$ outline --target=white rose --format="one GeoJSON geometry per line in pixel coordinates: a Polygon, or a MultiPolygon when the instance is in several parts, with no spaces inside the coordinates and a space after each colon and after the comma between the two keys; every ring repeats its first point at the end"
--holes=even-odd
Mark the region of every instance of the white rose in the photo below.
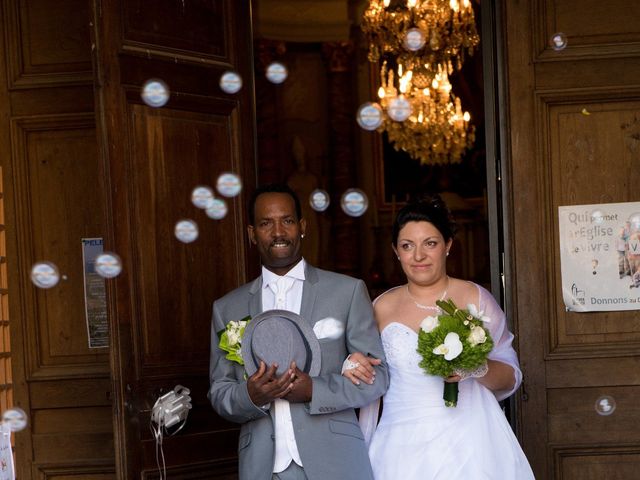
{"type": "Polygon", "coordinates": [[[486,333],[484,329],[480,326],[474,326],[471,331],[468,337],[468,341],[470,345],[475,346],[484,343],[486,340],[486,333]]]}
{"type": "Polygon", "coordinates": [[[233,346],[237,344],[239,342],[240,338],[240,337],[237,331],[233,330],[229,330],[227,333],[227,337],[229,346],[233,346]]]}
{"type": "Polygon", "coordinates": [[[420,325],[420,327],[424,332],[428,333],[438,326],[439,322],[438,323],[438,318],[434,316],[426,316],[422,321],[420,325]]]}

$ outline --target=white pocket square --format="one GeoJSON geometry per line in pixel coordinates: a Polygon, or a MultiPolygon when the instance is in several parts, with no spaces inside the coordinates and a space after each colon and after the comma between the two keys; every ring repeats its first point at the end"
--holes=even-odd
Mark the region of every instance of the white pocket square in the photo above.
{"type": "Polygon", "coordinates": [[[343,334],[344,330],[344,323],[334,318],[329,317],[324,319],[320,320],[314,324],[313,329],[315,334],[318,339],[337,339],[343,334]]]}

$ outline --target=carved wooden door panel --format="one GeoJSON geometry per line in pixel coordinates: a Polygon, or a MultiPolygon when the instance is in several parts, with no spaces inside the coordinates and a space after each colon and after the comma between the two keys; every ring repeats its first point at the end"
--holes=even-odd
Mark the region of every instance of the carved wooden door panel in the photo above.
{"type": "MultiPolygon", "coordinates": [[[[103,237],[105,230],[102,202],[104,197],[96,139],[91,54],[89,28],[91,9],[88,0],[63,0],[52,2],[37,0],[2,0],[0,4],[0,160],[3,188],[0,204],[3,225],[0,243],[6,242],[6,254],[0,262],[2,285],[2,320],[5,349],[10,340],[12,372],[2,372],[14,380],[13,404],[28,412],[28,427],[15,435],[16,474],[19,479],[61,479],[106,480],[115,478],[109,356],[106,335],[92,338],[85,308],[83,239],[103,237]],[[59,269],[60,282],[50,289],[37,288],[29,279],[32,265],[40,261],[52,262],[59,269]]],[[[106,327],[102,308],[101,324],[106,327]]]]}
{"type": "Polygon", "coordinates": [[[120,0],[94,3],[96,86],[99,145],[104,161],[104,174],[107,181],[107,247],[122,257],[123,273],[111,284],[112,372],[114,386],[116,467],[120,478],[157,478],[156,443],[149,429],[150,410],[158,396],[178,384],[190,388],[193,406],[185,427],[175,436],[165,437],[163,446],[168,478],[232,478],[236,467],[237,429],[218,418],[207,401],[211,306],[213,299],[245,281],[247,272],[244,218],[245,195],[255,184],[251,26],[249,1],[224,0],[168,1],[145,0],[131,1],[120,0]],[[224,219],[214,221],[190,202],[192,188],[203,184],[215,188],[216,177],[225,172],[236,172],[245,181],[243,195],[227,199],[228,213],[224,219]],[[162,80],[170,90],[169,102],[161,108],[154,108],[141,101],[141,86],[151,78],[162,80]],[[176,222],[187,217],[197,223],[200,235],[193,243],[182,243],[173,235],[176,222]],[[223,93],[218,85],[221,75],[230,69],[238,73],[244,82],[241,91],[231,94],[223,93]]]}
{"type": "MultiPolygon", "coordinates": [[[[636,427],[640,414],[640,314],[638,310],[578,313],[564,309],[560,267],[559,206],[636,202],[640,199],[640,49],[640,3],[615,0],[606,2],[577,0],[530,0],[518,2],[502,1],[505,40],[508,121],[505,202],[508,215],[509,310],[517,325],[521,361],[525,377],[520,399],[520,436],[537,478],[576,479],[636,479],[640,468],[640,430],[636,427]],[[596,410],[597,399],[606,394],[615,400],[616,408],[612,415],[600,415],[596,410]]],[[[602,281],[619,281],[616,275],[602,281]]]]}

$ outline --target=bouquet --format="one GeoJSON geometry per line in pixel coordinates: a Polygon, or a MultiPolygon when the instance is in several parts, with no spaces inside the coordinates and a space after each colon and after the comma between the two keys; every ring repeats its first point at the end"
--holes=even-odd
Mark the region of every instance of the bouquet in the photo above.
{"type": "MultiPolygon", "coordinates": [[[[483,326],[484,322],[490,322],[489,317],[483,315],[484,312],[478,310],[475,305],[469,304],[467,310],[457,308],[453,300],[449,299],[445,301],[438,300],[436,303],[442,312],[438,317],[427,317],[423,320],[419,334],[417,351],[423,357],[419,365],[427,373],[445,378],[455,374],[466,377],[472,372],[486,365],[487,357],[493,347],[493,341],[487,329],[483,326]]],[[[444,382],[443,398],[447,407],[456,407],[458,398],[458,382],[450,383],[444,382]]]]}
{"type": "Polygon", "coordinates": [[[226,326],[225,329],[218,332],[219,342],[219,348],[227,353],[225,358],[240,365],[244,365],[241,348],[242,344],[242,339],[246,326],[251,319],[250,315],[238,321],[229,321],[226,326]]]}

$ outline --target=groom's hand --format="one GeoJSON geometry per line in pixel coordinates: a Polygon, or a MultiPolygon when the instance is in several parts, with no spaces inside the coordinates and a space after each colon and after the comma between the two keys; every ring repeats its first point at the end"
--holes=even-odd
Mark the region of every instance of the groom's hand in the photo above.
{"type": "Polygon", "coordinates": [[[310,376],[298,369],[293,361],[289,369],[293,371],[294,377],[291,389],[283,398],[293,403],[302,403],[311,401],[312,397],[313,384],[310,376]]]}
{"type": "Polygon", "coordinates": [[[267,370],[265,363],[261,361],[259,369],[247,380],[247,387],[249,396],[254,405],[260,406],[268,404],[276,399],[285,396],[291,389],[293,385],[294,372],[290,369],[285,372],[279,377],[275,375],[278,365],[273,363],[267,370]]]}

